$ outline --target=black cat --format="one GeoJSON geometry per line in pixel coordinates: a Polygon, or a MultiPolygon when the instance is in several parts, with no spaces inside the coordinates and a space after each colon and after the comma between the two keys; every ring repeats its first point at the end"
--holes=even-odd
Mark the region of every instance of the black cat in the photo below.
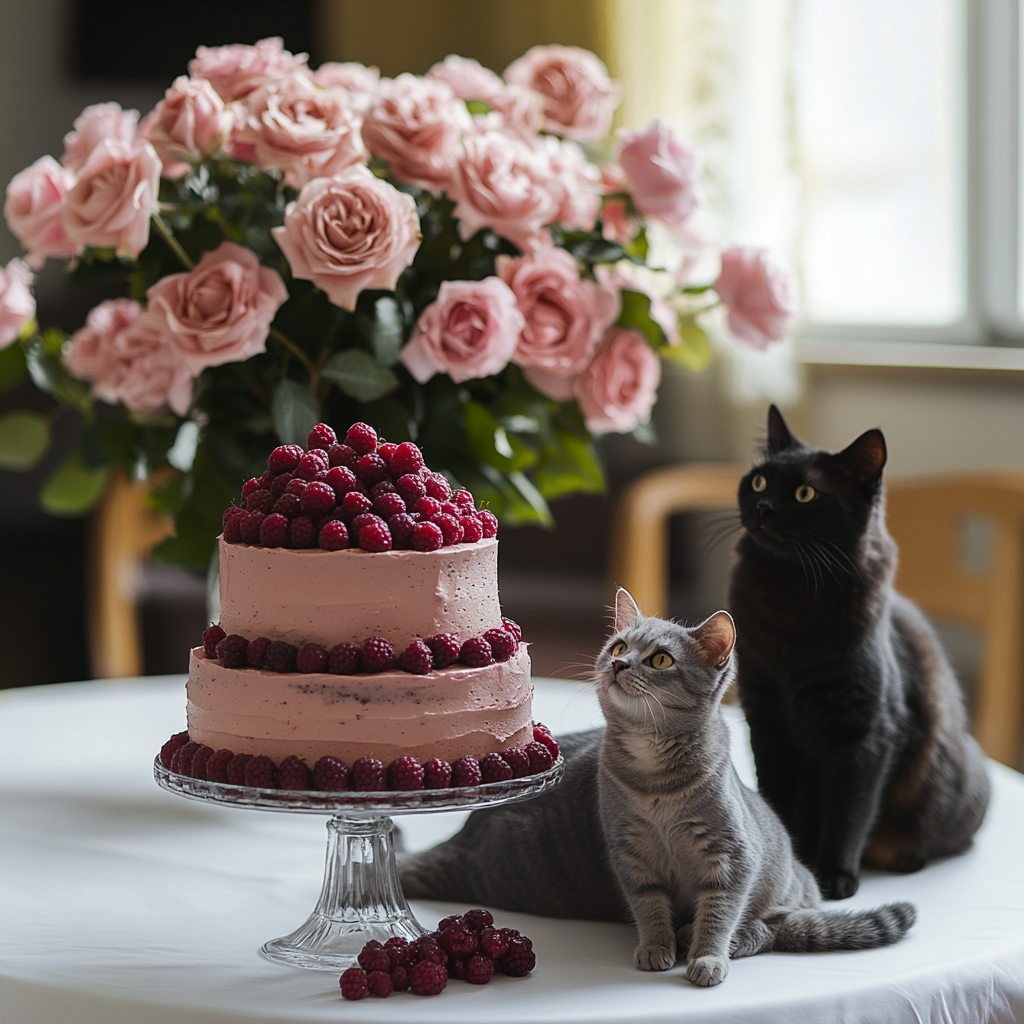
{"type": "Polygon", "coordinates": [[[804,445],[793,437],[776,407],[770,407],[765,457],[740,482],[738,497],[743,527],[730,584],[730,604],[737,626],[738,690],[750,728],[760,790],[792,833],[798,853],[815,872],[824,897],[842,899],[857,891],[860,864],[901,872],[919,870],[929,858],[966,851],[983,818],[990,794],[982,753],[968,732],[960,689],[934,633],[918,609],[892,589],[898,552],[886,529],[882,471],[887,457],[883,433],[870,429],[837,455],[804,445]]]}

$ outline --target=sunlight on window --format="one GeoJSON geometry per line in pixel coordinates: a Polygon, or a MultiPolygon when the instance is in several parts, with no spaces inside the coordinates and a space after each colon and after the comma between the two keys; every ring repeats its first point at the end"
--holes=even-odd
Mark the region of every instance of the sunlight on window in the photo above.
{"type": "Polygon", "coordinates": [[[909,326],[953,324],[966,313],[965,234],[966,155],[965,106],[966,25],[963,0],[805,0],[801,6],[799,55],[796,76],[797,155],[804,184],[801,265],[805,308],[809,321],[821,323],[871,323],[909,326]]]}

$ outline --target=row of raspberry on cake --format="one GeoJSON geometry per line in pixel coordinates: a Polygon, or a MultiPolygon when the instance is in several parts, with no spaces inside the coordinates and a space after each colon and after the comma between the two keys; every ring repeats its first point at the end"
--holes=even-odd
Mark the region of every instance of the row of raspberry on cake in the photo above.
{"type": "Polygon", "coordinates": [[[400,654],[384,637],[371,637],[358,644],[342,642],[329,649],[320,644],[308,643],[300,647],[280,640],[274,641],[262,636],[250,641],[238,634],[227,635],[219,625],[210,626],[203,632],[203,648],[206,659],[217,659],[224,668],[243,668],[262,669],[282,673],[327,673],[346,676],[395,670],[420,675],[458,665],[475,668],[509,660],[519,648],[522,636],[519,626],[510,619],[502,619],[502,626],[460,642],[454,634],[444,633],[411,642],[400,654]]]}
{"type": "Polygon", "coordinates": [[[410,756],[400,756],[387,765],[373,757],[358,758],[350,767],[340,760],[329,756],[321,757],[311,770],[304,760],[292,754],[278,763],[264,755],[237,754],[228,749],[217,750],[190,740],[187,730],[172,736],[161,748],[160,759],[163,766],[178,774],[207,781],[267,789],[338,792],[414,791],[469,787],[535,775],[551,769],[559,755],[558,744],[546,726],[536,723],[533,727],[533,742],[481,757],[463,756],[450,763],[437,757],[421,762],[410,756]]]}
{"type": "Polygon", "coordinates": [[[227,542],[296,548],[318,547],[332,551],[356,548],[373,553],[395,549],[429,551],[460,543],[473,543],[496,536],[498,521],[488,509],[477,510],[472,494],[464,489],[453,491],[445,475],[428,470],[419,447],[412,443],[380,443],[372,426],[358,422],[349,429],[342,444],[328,425],[319,423],[308,436],[306,449],[296,445],[281,445],[271,453],[265,474],[247,481],[242,488],[242,506],[230,506],[223,514],[224,537],[227,542]]]}

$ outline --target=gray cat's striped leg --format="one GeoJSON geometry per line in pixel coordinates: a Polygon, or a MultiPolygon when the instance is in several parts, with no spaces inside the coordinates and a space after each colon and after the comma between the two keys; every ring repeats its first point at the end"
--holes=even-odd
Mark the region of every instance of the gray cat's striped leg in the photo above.
{"type": "Polygon", "coordinates": [[[738,893],[725,888],[707,887],[700,894],[697,901],[691,945],[685,977],[693,983],[703,987],[709,987],[721,983],[728,974],[728,964],[732,942],[746,901],[746,889],[738,893]]]}
{"type": "Polygon", "coordinates": [[[775,932],[763,921],[758,919],[743,923],[737,928],[732,937],[729,955],[730,959],[738,959],[755,955],[773,948],[775,940],[775,932]]]}
{"type": "Polygon", "coordinates": [[[639,933],[639,943],[634,954],[634,961],[639,970],[662,971],[672,967],[676,960],[676,938],[672,920],[673,914],[671,900],[667,889],[661,884],[653,882],[632,887],[625,892],[639,933]]]}

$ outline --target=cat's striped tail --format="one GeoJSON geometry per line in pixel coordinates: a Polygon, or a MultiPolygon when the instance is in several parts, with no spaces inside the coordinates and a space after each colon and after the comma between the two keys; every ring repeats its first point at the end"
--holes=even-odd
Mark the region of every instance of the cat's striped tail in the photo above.
{"type": "Polygon", "coordinates": [[[767,922],[775,932],[774,950],[789,952],[820,952],[832,950],[846,950],[869,949],[891,944],[901,939],[915,922],[917,914],[915,906],[908,902],[894,902],[866,911],[834,911],[803,909],[787,913],[767,922]]]}

